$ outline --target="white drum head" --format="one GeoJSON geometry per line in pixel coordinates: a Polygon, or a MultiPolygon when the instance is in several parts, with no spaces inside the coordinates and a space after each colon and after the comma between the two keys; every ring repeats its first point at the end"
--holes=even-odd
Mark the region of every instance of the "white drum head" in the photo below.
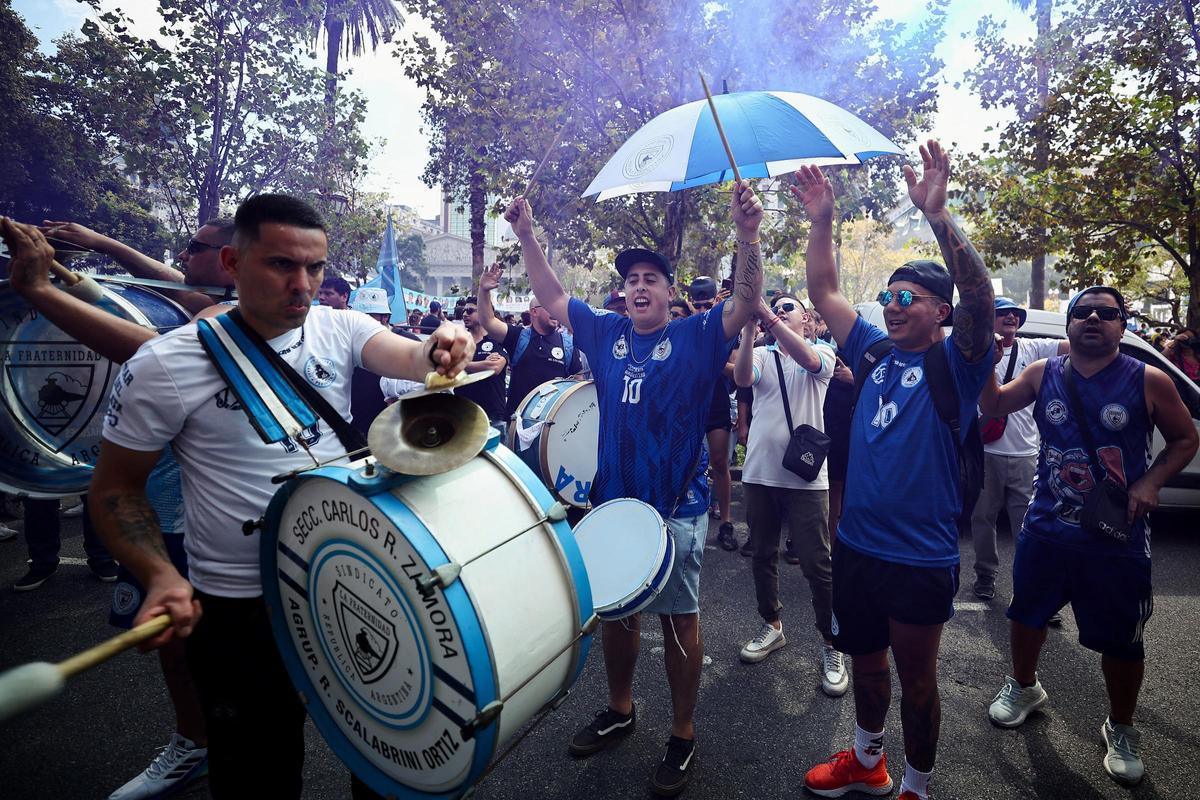
{"type": "Polygon", "coordinates": [[[552,412],[553,424],[544,435],[544,449],[545,479],[552,482],[555,492],[565,502],[580,507],[586,507],[597,467],[599,432],[599,410],[595,385],[590,380],[568,390],[552,412]]]}
{"type": "Polygon", "coordinates": [[[574,528],[576,540],[583,557],[592,591],[593,604],[597,613],[618,609],[630,601],[635,601],[653,582],[663,563],[667,547],[667,533],[662,518],[652,506],[636,499],[622,498],[603,503],[587,514],[574,528]]]}

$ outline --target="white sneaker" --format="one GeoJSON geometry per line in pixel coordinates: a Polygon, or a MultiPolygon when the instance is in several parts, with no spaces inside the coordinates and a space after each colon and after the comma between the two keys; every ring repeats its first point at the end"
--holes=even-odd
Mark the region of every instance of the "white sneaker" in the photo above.
{"type": "Polygon", "coordinates": [[[80,503],[61,510],[61,516],[65,518],[73,518],[82,516],[84,509],[83,503],[80,503]]]}
{"type": "Polygon", "coordinates": [[[822,671],[822,689],[827,696],[834,697],[840,697],[846,693],[849,683],[843,654],[833,647],[822,642],[821,647],[822,671]]]}
{"type": "Polygon", "coordinates": [[[992,722],[1000,727],[1013,728],[1021,725],[1032,712],[1044,704],[1049,697],[1035,676],[1035,683],[1029,687],[1022,687],[1018,681],[1010,676],[1006,676],[1005,683],[989,707],[989,716],[992,722]]]}
{"type": "Polygon", "coordinates": [[[14,538],[18,535],[18,531],[1,522],[0,523],[0,542],[10,540],[14,538]]]}
{"type": "Polygon", "coordinates": [[[1114,724],[1107,718],[1101,728],[1102,735],[1107,747],[1107,754],[1104,761],[1104,767],[1109,776],[1120,783],[1131,786],[1140,782],[1144,774],[1144,764],[1139,754],[1140,734],[1134,727],[1121,724],[1114,724]]]}
{"type": "Polygon", "coordinates": [[[206,748],[198,747],[191,741],[176,733],[144,771],[110,795],[109,800],[143,800],[160,796],[206,774],[208,765],[206,748]]]}
{"type": "Polygon", "coordinates": [[[744,662],[755,663],[762,661],[772,652],[784,646],[786,642],[781,626],[778,630],[771,623],[764,623],[763,627],[755,637],[740,650],[740,657],[744,662]]]}

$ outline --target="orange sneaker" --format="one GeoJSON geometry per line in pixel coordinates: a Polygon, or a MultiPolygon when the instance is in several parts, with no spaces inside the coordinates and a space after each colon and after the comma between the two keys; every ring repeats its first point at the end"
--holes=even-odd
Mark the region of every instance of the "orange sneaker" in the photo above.
{"type": "Polygon", "coordinates": [[[809,770],[805,778],[805,786],[810,792],[823,797],[839,797],[848,792],[856,791],[874,795],[886,795],[892,790],[893,784],[887,770],[886,756],[882,756],[875,768],[868,769],[859,762],[853,750],[849,749],[834,754],[827,762],[818,765],[809,770]]]}

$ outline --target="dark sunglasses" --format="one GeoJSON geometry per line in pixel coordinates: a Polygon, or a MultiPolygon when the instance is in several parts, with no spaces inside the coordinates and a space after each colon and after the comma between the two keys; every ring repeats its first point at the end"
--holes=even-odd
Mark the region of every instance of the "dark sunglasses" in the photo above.
{"type": "Polygon", "coordinates": [[[463,307],[463,315],[475,313],[477,312],[477,308],[471,307],[463,307]]]}
{"type": "Polygon", "coordinates": [[[788,302],[784,301],[774,306],[772,310],[776,313],[782,311],[790,313],[800,307],[795,302],[788,302]]]}
{"type": "Polygon", "coordinates": [[[1073,319],[1080,320],[1085,320],[1094,313],[1103,321],[1114,321],[1124,316],[1121,310],[1117,308],[1108,306],[1076,306],[1071,310],[1070,315],[1073,319]]]}
{"type": "Polygon", "coordinates": [[[708,310],[713,308],[715,304],[715,301],[696,301],[692,304],[695,309],[700,310],[708,310]]]}
{"type": "Polygon", "coordinates": [[[893,299],[897,299],[897,301],[901,307],[909,307],[913,302],[914,298],[924,298],[933,299],[941,301],[941,298],[933,295],[917,294],[907,290],[901,290],[897,293],[890,290],[883,290],[877,295],[877,300],[881,306],[887,306],[893,299]]]}
{"type": "Polygon", "coordinates": [[[1020,316],[1018,309],[1013,308],[1008,308],[1004,309],[1000,309],[996,310],[995,314],[997,318],[1002,318],[1010,316],[1016,316],[1019,320],[1020,316]]]}
{"type": "Polygon", "coordinates": [[[223,245],[215,245],[202,242],[195,239],[191,239],[185,249],[187,253],[193,255],[201,253],[207,250],[218,250],[222,249],[223,245]]]}

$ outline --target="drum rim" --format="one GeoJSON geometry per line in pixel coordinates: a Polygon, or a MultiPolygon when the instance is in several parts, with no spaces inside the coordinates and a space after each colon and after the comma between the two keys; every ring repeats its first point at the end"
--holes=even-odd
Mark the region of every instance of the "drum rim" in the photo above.
{"type": "MultiPolygon", "coordinates": [[[[589,379],[582,381],[571,381],[576,385],[561,390],[559,397],[555,398],[546,412],[548,418],[562,405],[577,392],[584,390],[586,386],[594,386],[594,381],[589,379]]],[[[550,475],[550,468],[548,454],[550,437],[539,437],[538,448],[539,462],[543,475],[550,475]]],[[[590,506],[590,501],[581,505],[563,496],[556,488],[553,493],[561,501],[578,508],[586,508],[590,506]]],[[[592,475],[592,483],[594,484],[595,474],[592,475]]],[[[598,389],[597,394],[597,410],[598,408],[598,389]]]]}
{"type": "MultiPolygon", "coordinates": [[[[594,607],[595,613],[603,618],[605,614],[637,601],[647,589],[651,589],[660,576],[664,565],[670,565],[673,559],[670,554],[674,552],[674,543],[667,523],[652,505],[638,498],[622,497],[609,500],[593,508],[573,529],[577,543],[579,539],[579,527],[585,523],[588,517],[608,507],[618,504],[627,505],[632,504],[643,507],[652,512],[659,522],[660,528],[664,533],[651,569],[639,580],[638,588],[616,601],[594,607]]],[[[622,612],[622,617],[634,612],[622,612]]]]}
{"type": "MultiPolygon", "coordinates": [[[[518,452],[517,427],[531,401],[536,396],[545,396],[540,390],[546,386],[554,386],[557,394],[544,410],[543,422],[563,402],[576,391],[581,391],[584,385],[595,385],[595,379],[575,379],[564,377],[549,380],[539,384],[529,391],[516,408],[510,421],[504,444],[511,450],[518,452]],[[572,384],[564,388],[558,384],[572,384]]],[[[537,457],[539,467],[543,475],[549,474],[550,469],[548,461],[548,440],[542,439],[539,434],[537,457]]],[[[576,508],[589,508],[590,502],[581,505],[561,495],[559,491],[546,487],[553,498],[576,508]]],[[[542,479],[538,477],[538,484],[546,485],[542,479]]]]}
{"type": "Polygon", "coordinates": [[[668,535],[666,550],[667,554],[653,580],[626,606],[611,606],[603,610],[596,609],[597,616],[606,621],[616,621],[640,612],[660,595],[674,569],[675,549],[673,538],[668,535]]]}
{"type": "MultiPolygon", "coordinates": [[[[149,287],[112,280],[112,276],[91,276],[100,284],[106,298],[123,312],[126,320],[160,333],[188,324],[192,316],[181,304],[149,287]],[[147,293],[164,302],[184,320],[179,326],[158,328],[140,308],[111,287],[115,285],[147,293]]],[[[39,499],[57,499],[86,493],[94,467],[93,463],[62,464],[50,471],[45,472],[39,486],[19,485],[0,469],[0,490],[15,496],[39,499]],[[55,481],[46,480],[53,472],[61,476],[55,481]],[[43,488],[50,482],[55,488],[43,488]]],[[[25,443],[30,445],[40,455],[57,460],[61,450],[56,453],[29,438],[31,434],[23,437],[25,443]]],[[[8,400],[0,400],[5,412],[10,418],[14,430],[25,428],[14,415],[8,400]]],[[[111,367],[110,375],[115,379],[123,365],[106,358],[111,367]]],[[[92,416],[103,412],[107,399],[106,394],[94,411],[92,416]]],[[[63,444],[63,450],[79,436],[74,437],[63,444]]],[[[10,288],[6,279],[0,288],[10,288]]]]}
{"type": "MultiPolygon", "coordinates": [[[[260,540],[260,571],[272,579],[262,581],[273,634],[282,660],[293,685],[305,699],[305,706],[322,736],[341,761],[374,790],[382,794],[394,793],[396,789],[426,797],[454,797],[477,780],[489,763],[496,749],[498,725],[493,724],[480,729],[473,739],[475,748],[469,769],[462,782],[448,789],[432,792],[408,786],[389,776],[366,758],[341,730],[331,711],[318,698],[318,692],[295,648],[284,612],[278,578],[278,537],[272,534],[278,530],[283,511],[291,497],[304,482],[319,478],[346,486],[385,515],[390,515],[390,510],[380,505],[380,499],[412,513],[386,489],[396,483],[382,483],[380,492],[365,494],[350,482],[361,468],[323,467],[297,476],[279,489],[269,503],[260,540]],[[279,646],[280,641],[287,642],[287,647],[279,646]]],[[[498,698],[495,663],[478,615],[460,580],[441,591],[461,635],[464,652],[481,652],[488,663],[477,665],[475,659],[467,659],[475,696],[476,713],[498,698]],[[463,605],[470,611],[470,616],[458,614],[463,605]]],[[[407,540],[427,566],[435,568],[450,561],[422,520],[413,515],[420,528],[414,531],[422,541],[407,540]]],[[[395,475],[402,482],[419,476],[395,475]]]]}

